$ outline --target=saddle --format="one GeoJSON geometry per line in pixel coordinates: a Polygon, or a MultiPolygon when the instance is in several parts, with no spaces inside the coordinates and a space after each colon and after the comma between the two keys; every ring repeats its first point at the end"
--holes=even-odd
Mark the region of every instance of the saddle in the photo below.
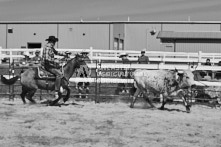
{"type": "MultiPolygon", "coordinates": [[[[53,74],[49,72],[42,66],[38,66],[36,69],[36,72],[35,79],[48,80],[55,80],[56,78],[57,77],[53,74]]],[[[61,70],[63,69],[62,67],[61,70]]]]}

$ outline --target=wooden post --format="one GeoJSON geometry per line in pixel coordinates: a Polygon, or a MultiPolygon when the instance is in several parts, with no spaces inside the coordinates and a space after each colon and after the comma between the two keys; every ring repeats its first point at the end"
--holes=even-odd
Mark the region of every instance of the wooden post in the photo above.
{"type": "Polygon", "coordinates": [[[95,63],[96,61],[95,75],[95,100],[94,98],[96,104],[98,101],[98,96],[97,98],[98,93],[97,88],[98,74],[99,73],[97,64],[98,64],[96,60],[95,63]]]}
{"type": "Polygon", "coordinates": [[[93,47],[90,47],[90,58],[92,64],[93,62],[93,47]]]}
{"type": "MultiPolygon", "coordinates": [[[[0,47],[0,57],[2,57],[2,50],[1,52],[2,47],[0,47]]],[[[2,58],[0,58],[0,64],[2,64],[2,58]]]]}
{"type": "Polygon", "coordinates": [[[9,52],[10,58],[10,62],[13,60],[12,55],[12,53],[11,48],[9,52]]]}
{"type": "Polygon", "coordinates": [[[202,59],[202,51],[199,51],[198,54],[198,65],[201,65],[202,59]]]}
{"type": "MultiPolygon", "coordinates": [[[[117,58],[117,54],[118,55],[116,51],[115,53],[115,58],[117,58]]],[[[117,60],[115,60],[115,63],[117,63],[117,60]]]]}

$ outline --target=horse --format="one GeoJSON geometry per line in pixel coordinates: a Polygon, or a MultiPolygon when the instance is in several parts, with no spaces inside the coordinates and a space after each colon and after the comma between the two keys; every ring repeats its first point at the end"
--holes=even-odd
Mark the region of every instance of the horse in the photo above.
{"type": "MultiPolygon", "coordinates": [[[[34,99],[32,98],[37,90],[39,89],[46,90],[54,91],[55,87],[55,76],[48,78],[50,77],[41,78],[37,76],[39,71],[38,71],[37,67],[32,67],[34,68],[29,68],[19,75],[16,76],[12,79],[4,79],[4,80],[7,85],[7,83],[14,84],[20,77],[20,82],[22,86],[22,91],[20,95],[22,100],[25,105],[26,103],[26,102],[25,98],[29,100],[30,102],[35,103],[36,103],[34,99]]],[[[63,67],[63,73],[64,71],[63,77],[61,81],[61,87],[66,90],[67,93],[63,99],[64,103],[65,102],[69,99],[70,95],[70,89],[68,85],[69,82],[68,82],[71,77],[74,73],[77,68],[80,68],[81,65],[87,66],[81,55],[77,54],[75,57],[70,59],[63,67]]],[[[59,93],[59,97],[53,101],[50,102],[49,105],[52,106],[57,104],[62,97],[62,93],[60,91],[59,93]]]]}

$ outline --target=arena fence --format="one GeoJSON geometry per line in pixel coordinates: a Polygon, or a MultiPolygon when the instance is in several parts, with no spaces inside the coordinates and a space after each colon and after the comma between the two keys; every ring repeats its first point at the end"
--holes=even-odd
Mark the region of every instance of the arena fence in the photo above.
{"type": "MultiPolygon", "coordinates": [[[[203,66],[190,64],[186,65],[156,64],[143,65],[137,64],[127,64],[115,63],[97,62],[97,60],[96,60],[89,64],[88,65],[92,70],[92,77],[88,78],[73,77],[70,79],[71,85],[71,89],[75,89],[75,87],[76,87],[75,83],[82,82],[90,82],[93,89],[91,93],[89,94],[82,94],[82,96],[88,95],[86,96],[92,97],[91,100],[94,100],[96,103],[102,101],[102,97],[107,99],[110,97],[119,97],[119,95],[114,93],[108,93],[107,95],[107,92],[102,93],[102,89],[114,88],[118,88],[120,83],[132,84],[125,89],[129,90],[134,82],[132,78],[122,78],[110,73],[117,72],[122,72],[122,70],[126,71],[127,72],[132,72],[136,69],[175,69],[175,68],[180,70],[184,69],[199,70],[199,71],[204,70],[218,71],[221,70],[220,66],[203,66]],[[106,87],[103,87],[102,88],[102,84],[106,84],[106,87]]],[[[4,74],[6,78],[10,78],[14,76],[15,75],[20,74],[20,71],[23,70],[27,69],[29,67],[15,67],[13,63],[12,65],[9,61],[8,67],[4,68],[4,74]]],[[[13,99],[15,96],[20,94],[20,91],[15,88],[20,86],[19,82],[14,85],[11,85],[7,87],[6,85],[0,85],[0,86],[5,87],[6,87],[4,91],[0,94],[9,96],[9,99],[13,99]],[[6,92],[7,88],[9,90],[6,92]]],[[[218,80],[214,79],[214,82],[204,81],[195,81],[196,85],[203,87],[214,86],[221,86],[221,84],[218,80]]],[[[50,95],[50,92],[41,90],[40,89],[36,95],[39,95],[40,99],[46,95],[50,95]]],[[[209,97],[211,98],[205,97],[207,98],[197,98],[197,100],[207,101],[207,102],[212,100],[213,98],[209,97]]],[[[129,100],[130,94],[130,93],[127,93],[120,96],[125,97],[129,100]]],[[[77,92],[76,91],[71,93],[71,96],[79,96],[77,92]]],[[[219,91],[209,90],[216,93],[220,93],[221,91],[219,91]]],[[[200,90],[205,92],[205,90],[201,88],[200,90]]]]}
{"type": "MultiPolygon", "coordinates": [[[[151,63],[155,63],[159,64],[160,63],[162,64],[169,63],[173,64],[178,63],[186,64],[191,63],[197,63],[197,65],[200,65],[205,62],[208,57],[211,61],[212,65],[217,65],[221,59],[221,54],[219,53],[205,53],[200,51],[191,53],[189,52],[173,52],[153,51],[146,51],[146,55],[148,55],[151,63]]],[[[122,53],[127,53],[130,60],[136,62],[138,57],[140,56],[140,51],[124,50],[111,50],[99,49],[95,49],[92,47],[88,48],[90,49],[65,49],[67,48],[59,49],[56,50],[60,51],[68,51],[72,52],[73,57],[75,55],[74,54],[82,52],[82,50],[90,52],[89,53],[90,59],[93,61],[97,60],[98,62],[107,61],[112,61],[116,62],[120,61],[119,55],[122,53]]],[[[10,59],[10,61],[22,58],[24,52],[29,52],[33,57],[35,51],[38,50],[42,53],[43,48],[39,49],[26,49],[16,48],[4,49],[0,47],[0,58],[3,59],[10,59]]]]}

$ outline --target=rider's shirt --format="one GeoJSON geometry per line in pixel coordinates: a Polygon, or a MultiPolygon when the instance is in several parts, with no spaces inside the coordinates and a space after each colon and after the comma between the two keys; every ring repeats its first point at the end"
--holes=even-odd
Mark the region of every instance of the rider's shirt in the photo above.
{"type": "Polygon", "coordinates": [[[148,64],[149,62],[149,57],[147,56],[140,56],[138,60],[139,64],[148,64]]]}
{"type": "Polygon", "coordinates": [[[64,54],[59,52],[55,50],[52,43],[47,43],[44,48],[43,50],[42,61],[42,65],[46,67],[49,67],[58,68],[59,64],[60,63],[56,62],[55,57],[55,55],[58,55],[63,56],[64,54]]]}
{"type": "Polygon", "coordinates": [[[42,59],[44,60],[53,61],[54,61],[54,56],[55,52],[54,54],[55,49],[53,47],[52,43],[47,43],[44,48],[43,51],[42,59]]]}

